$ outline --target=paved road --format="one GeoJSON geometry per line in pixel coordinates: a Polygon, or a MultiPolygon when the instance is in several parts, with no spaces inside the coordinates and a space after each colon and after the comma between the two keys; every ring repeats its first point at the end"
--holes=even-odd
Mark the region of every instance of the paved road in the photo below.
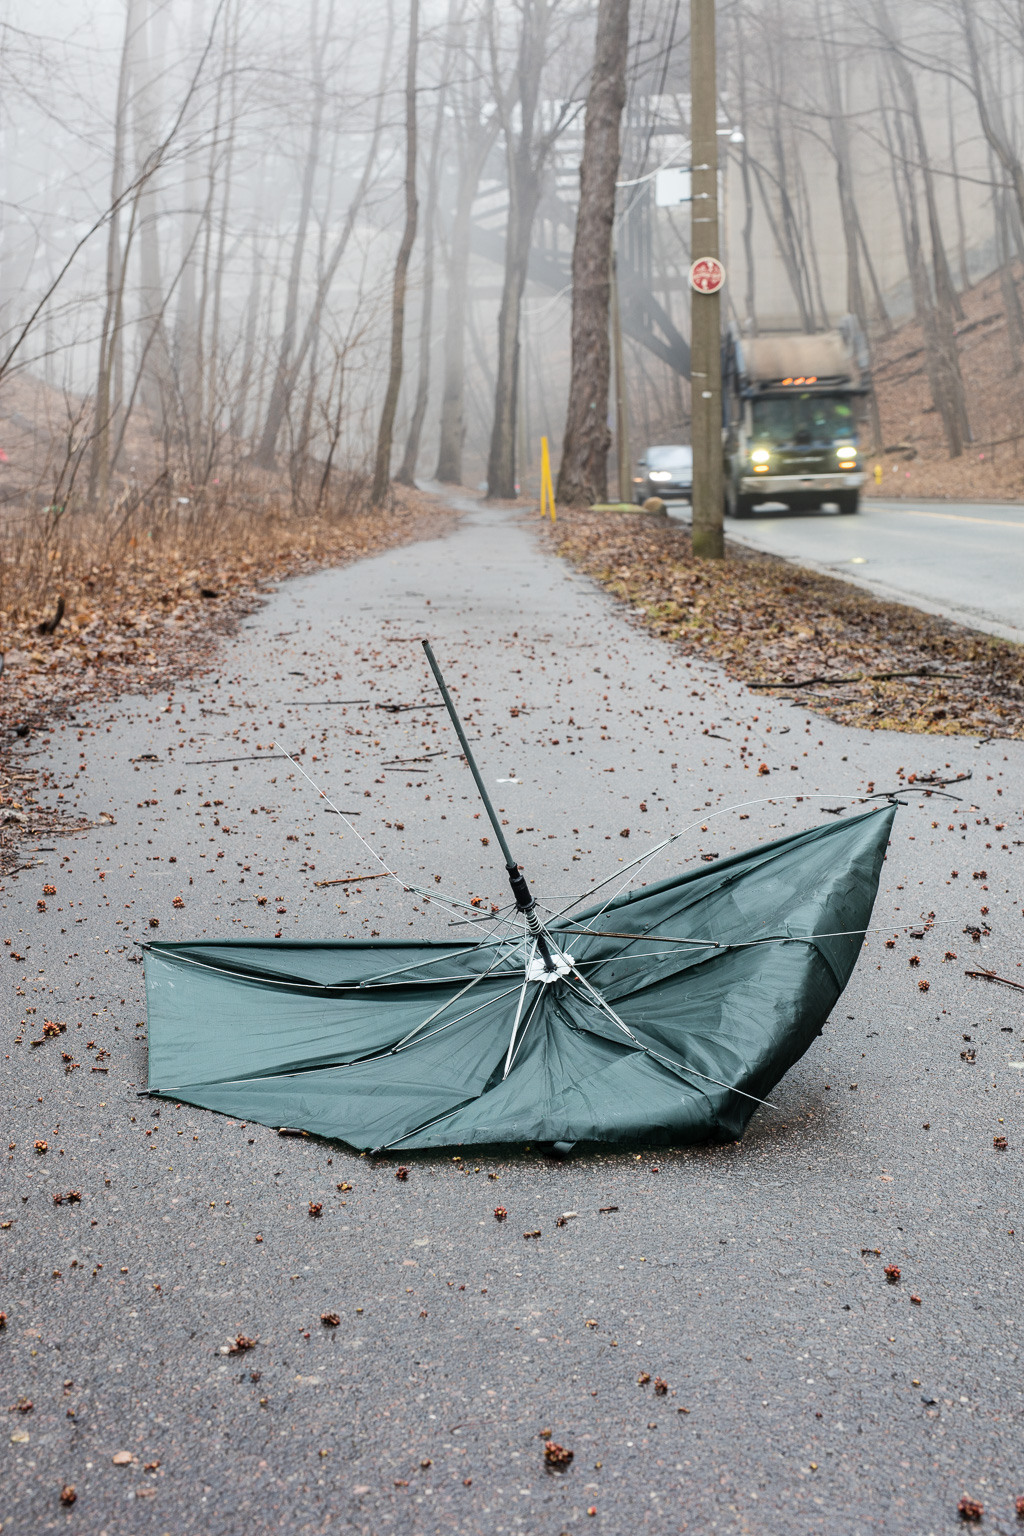
{"type": "Polygon", "coordinates": [[[315,1532],[556,1536],[560,1533],[952,1533],[965,1489],[986,1504],[986,1530],[1009,1532],[1024,1479],[1021,1440],[1022,1029],[1017,993],[963,976],[971,963],[1020,976],[1023,747],[845,730],[750,693],[632,627],[624,610],[537,546],[532,525],[513,513],[475,508],[452,536],[288,583],[224,648],[220,675],[156,698],[83,711],[46,744],[53,788],[98,823],[12,884],[4,900],[5,1006],[2,1091],[11,1146],[0,1191],[0,1370],[6,1405],[3,1456],[3,1536],[53,1530],[101,1536],[315,1532]],[[455,681],[528,872],[544,895],[586,887],[638,846],[715,808],[775,793],[694,833],[665,871],[817,821],[810,796],[894,785],[898,769],[974,770],[964,799],[914,798],[898,818],[876,910],[879,927],[821,1040],[782,1082],[739,1146],[712,1149],[584,1151],[559,1165],[537,1148],[415,1156],[407,1183],[336,1144],[279,1138],[272,1129],[135,1097],[146,1080],[145,1008],[132,939],[210,934],[447,934],[421,906],[368,883],[348,897],[311,883],[368,867],[287,764],[191,764],[251,753],[277,735],[355,809],[368,836],[412,874],[437,873],[458,892],[502,893],[464,766],[448,754],[428,772],[385,772],[389,760],[452,747],[442,718],[312,703],[330,698],[415,702],[432,698],[417,637],[426,630],[455,681]],[[543,1473],[541,1429],[576,1453],[565,1476],[543,1473]],[[979,948],[962,933],[986,911],[992,932],[979,948]],[[259,1341],[245,1356],[218,1353],[239,1331],[259,1341]],[[740,743],[773,769],[767,780],[740,764],[740,743]],[[67,1023],[66,1033],[33,1049],[46,1017],[67,1023]],[[913,941],[903,926],[933,912],[937,927],[913,941]],[[665,1397],[637,1383],[644,1371],[669,1383],[665,1397]],[[58,1503],[62,1484],[78,1490],[70,1512],[58,1503]]]}
{"type": "Polygon", "coordinates": [[[729,537],[863,584],[885,596],[893,597],[1009,639],[1024,643],[1024,506],[1000,504],[885,502],[866,499],[858,516],[766,510],[747,520],[726,523],[729,537]]]}

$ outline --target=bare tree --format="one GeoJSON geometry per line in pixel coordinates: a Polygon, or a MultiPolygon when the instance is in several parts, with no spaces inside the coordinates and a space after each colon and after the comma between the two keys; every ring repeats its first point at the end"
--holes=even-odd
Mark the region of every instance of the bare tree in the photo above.
{"type": "Polygon", "coordinates": [[[390,367],[378,434],[374,473],[371,490],[371,504],[378,508],[384,504],[390,483],[390,468],[394,425],[402,379],[406,287],[410,257],[415,239],[418,215],[417,172],[417,122],[416,91],[419,9],[419,0],[410,0],[405,96],[405,122],[406,144],[404,188],[405,200],[405,222],[395,264],[392,290],[390,367]]]}
{"type": "Polygon", "coordinates": [[[292,361],[297,323],[303,261],[313,198],[314,184],[320,158],[325,94],[323,56],[333,25],[334,0],[327,0],[327,10],[321,34],[319,20],[319,0],[310,0],[311,55],[313,68],[312,101],[307,148],[304,165],[296,236],[293,243],[278,361],[260,444],[255,457],[260,466],[270,467],[274,461],[276,446],[297,370],[292,361]]]}
{"type": "Polygon", "coordinates": [[[500,124],[496,111],[484,112],[480,56],[487,37],[487,16],[482,16],[476,30],[473,49],[465,49],[464,77],[453,94],[458,175],[455,205],[448,246],[448,273],[444,349],[444,370],[436,477],[442,482],[461,484],[464,431],[465,346],[467,319],[466,295],[470,254],[472,208],[483,169],[495,145],[500,124]]]}
{"type": "Polygon", "coordinates": [[[593,70],[586,108],[583,153],[580,168],[580,195],[573,254],[572,359],[567,416],[556,498],[572,505],[587,505],[607,498],[607,459],[611,439],[607,424],[610,366],[609,307],[616,184],[620,161],[620,121],[626,97],[626,68],[629,32],[629,0],[599,0],[593,70]]]}
{"type": "Polygon", "coordinates": [[[424,250],[417,386],[402,463],[396,477],[400,484],[413,485],[428,400],[432,338],[435,249],[442,138],[459,0],[450,0],[444,52],[427,164],[427,194],[424,218],[424,250]]]}
{"type": "Polygon", "coordinates": [[[125,172],[125,154],[131,47],[134,29],[138,24],[138,0],[129,0],[125,18],[125,28],[118,78],[111,174],[110,213],[107,236],[105,305],[99,343],[99,359],[95,403],[95,425],[89,474],[88,497],[90,506],[105,505],[109,491],[109,462],[111,417],[121,400],[112,397],[115,349],[121,334],[120,320],[124,289],[123,256],[121,244],[120,214],[125,172]]]}
{"type": "Polygon", "coordinates": [[[522,0],[516,63],[508,85],[501,80],[496,16],[493,0],[490,9],[490,38],[494,95],[505,141],[509,197],[504,278],[499,312],[495,402],[487,471],[488,498],[513,498],[516,493],[515,454],[520,312],[527,273],[533,223],[541,190],[541,175],[548,156],[573,109],[568,101],[561,106],[546,129],[539,124],[541,79],[549,47],[553,13],[559,0],[522,0]]]}

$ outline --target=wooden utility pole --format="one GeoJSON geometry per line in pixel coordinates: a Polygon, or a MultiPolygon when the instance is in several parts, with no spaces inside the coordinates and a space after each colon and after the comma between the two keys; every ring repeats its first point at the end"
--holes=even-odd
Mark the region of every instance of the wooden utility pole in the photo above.
{"type": "MultiPolygon", "coordinates": [[[[691,371],[693,472],[692,517],[694,555],[706,558],[724,558],[723,505],[723,475],[720,292],[701,291],[691,278],[691,371]]],[[[691,251],[695,269],[703,258],[718,261],[717,115],[715,28],[715,0],[690,0],[691,35],[692,173],[691,251]]]]}

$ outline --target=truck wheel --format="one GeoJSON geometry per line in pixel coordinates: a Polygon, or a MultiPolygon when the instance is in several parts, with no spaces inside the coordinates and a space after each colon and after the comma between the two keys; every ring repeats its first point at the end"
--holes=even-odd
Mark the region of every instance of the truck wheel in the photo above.
{"type": "Polygon", "coordinates": [[[754,502],[752,497],[741,495],[732,483],[727,483],[725,495],[725,511],[728,516],[738,519],[742,519],[747,517],[752,513],[754,502]]]}
{"type": "Polygon", "coordinates": [[[859,510],[859,491],[847,491],[838,493],[835,498],[840,514],[856,514],[859,510]]]}

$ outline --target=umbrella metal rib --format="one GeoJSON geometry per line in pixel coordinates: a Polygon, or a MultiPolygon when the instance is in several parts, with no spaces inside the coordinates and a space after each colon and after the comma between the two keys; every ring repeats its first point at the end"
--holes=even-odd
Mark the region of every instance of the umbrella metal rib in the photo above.
{"type": "Polygon", "coordinates": [[[492,973],[502,956],[497,955],[486,970],[473,979],[452,998],[448,1000],[437,1009],[425,1020],[395,1045],[391,1049],[392,1055],[413,1039],[416,1035],[441,1014],[492,973]]]}

